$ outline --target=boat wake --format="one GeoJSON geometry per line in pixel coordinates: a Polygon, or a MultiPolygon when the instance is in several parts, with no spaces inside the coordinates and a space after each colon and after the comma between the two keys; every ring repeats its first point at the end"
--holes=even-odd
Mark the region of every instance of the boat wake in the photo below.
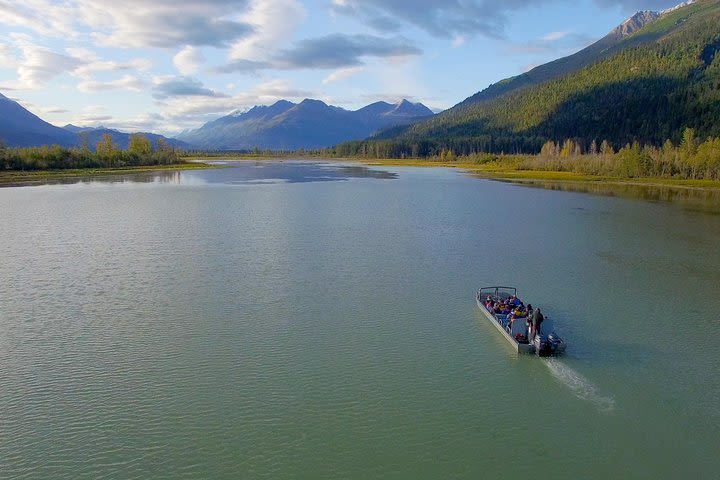
{"type": "Polygon", "coordinates": [[[543,360],[554,377],[569,388],[577,398],[588,401],[596,405],[602,412],[611,412],[615,407],[615,402],[613,398],[599,393],[595,385],[579,373],[556,358],[548,358],[543,360]]]}

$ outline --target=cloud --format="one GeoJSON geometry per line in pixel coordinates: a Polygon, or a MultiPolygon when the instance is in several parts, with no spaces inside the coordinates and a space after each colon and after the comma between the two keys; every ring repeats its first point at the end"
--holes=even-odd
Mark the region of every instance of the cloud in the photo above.
{"type": "Polygon", "coordinates": [[[281,51],[275,58],[276,64],[285,69],[306,68],[337,68],[362,65],[362,57],[396,57],[418,55],[422,52],[407,40],[401,37],[385,38],[371,35],[359,34],[354,35],[332,34],[323,37],[307,39],[298,42],[293,48],[281,51]]]}
{"type": "Polygon", "coordinates": [[[17,59],[14,53],[12,48],[8,45],[0,42],[0,69],[12,69],[16,68],[17,59]]]}
{"type": "MultiPolygon", "coordinates": [[[[382,32],[396,32],[408,24],[437,37],[454,39],[460,36],[483,35],[493,37],[503,37],[505,27],[512,12],[559,2],[564,0],[416,0],[412,1],[396,0],[332,0],[330,8],[333,15],[342,15],[359,20],[368,26],[382,32]]],[[[662,10],[675,5],[682,0],[594,0],[599,7],[620,7],[627,12],[632,12],[642,9],[662,10]]]]}
{"type": "Polygon", "coordinates": [[[23,27],[49,37],[78,37],[85,34],[89,28],[94,39],[102,45],[124,48],[142,48],[147,47],[178,48],[184,45],[226,47],[252,32],[253,26],[237,19],[247,12],[248,0],[152,0],[69,0],[58,2],[47,0],[25,0],[21,2],[0,1],[0,23],[16,27],[23,27]]]}
{"type": "Polygon", "coordinates": [[[242,16],[242,20],[253,28],[253,32],[232,46],[230,56],[232,60],[241,59],[258,60],[267,57],[289,39],[298,25],[303,21],[306,15],[305,10],[298,0],[253,0],[247,13],[242,16]]]}
{"type": "Polygon", "coordinates": [[[47,36],[60,37],[77,36],[73,27],[75,12],[75,7],[69,2],[55,2],[48,0],[24,0],[20,2],[14,2],[0,1],[0,23],[13,27],[25,28],[47,36]]]}
{"type": "Polygon", "coordinates": [[[532,6],[537,6],[558,1],[559,0],[417,0],[410,2],[399,0],[331,0],[331,11],[337,15],[343,15],[359,19],[369,26],[383,32],[393,32],[398,30],[404,25],[412,25],[436,37],[454,38],[460,35],[470,35],[479,34],[495,37],[502,36],[508,12],[532,6]]]}
{"type": "Polygon", "coordinates": [[[357,66],[355,67],[343,68],[335,71],[330,74],[322,80],[322,84],[328,84],[344,80],[360,73],[366,69],[362,66],[357,66]]]}
{"type": "Polygon", "coordinates": [[[145,90],[148,86],[146,81],[138,77],[131,75],[125,75],[119,79],[108,81],[95,81],[87,80],[79,83],[77,87],[79,91],[88,93],[89,92],[93,92],[119,90],[126,90],[138,92],[145,90]]]}
{"type": "Polygon", "coordinates": [[[82,59],[73,56],[51,51],[22,39],[20,39],[18,46],[22,56],[22,60],[17,65],[18,83],[17,88],[28,89],[35,89],[43,87],[47,82],[60,75],[67,72],[71,72],[85,63],[82,59]]]}
{"type": "Polygon", "coordinates": [[[65,109],[61,107],[53,106],[48,107],[42,108],[42,112],[46,114],[60,114],[69,113],[69,110],[65,109]]]}
{"type": "Polygon", "coordinates": [[[352,35],[338,34],[333,34],[325,36],[301,40],[288,49],[281,50],[268,61],[255,61],[244,59],[235,60],[215,70],[223,73],[238,72],[250,73],[265,69],[284,70],[307,69],[331,69],[344,68],[364,65],[364,57],[397,58],[418,55],[423,52],[403,37],[383,37],[361,34],[352,35]]]}
{"type": "Polygon", "coordinates": [[[201,64],[206,60],[198,48],[190,46],[186,46],[173,57],[173,63],[181,74],[185,75],[189,75],[196,72],[201,64]]]}
{"type": "Polygon", "coordinates": [[[176,48],[181,45],[225,47],[252,31],[252,27],[230,18],[241,13],[246,5],[246,1],[218,0],[192,0],[184,1],[180,4],[175,0],[157,0],[150,2],[143,0],[127,0],[120,2],[113,0],[77,0],[80,6],[79,13],[84,23],[90,26],[95,30],[93,37],[102,45],[124,48],[143,48],[147,47],[176,48]]]}
{"type": "Polygon", "coordinates": [[[559,40],[567,36],[570,32],[568,31],[559,31],[555,32],[551,32],[541,37],[541,40],[547,42],[551,42],[559,40]]]}
{"type": "Polygon", "coordinates": [[[562,32],[551,32],[534,41],[518,43],[508,42],[503,49],[505,53],[511,55],[551,55],[556,57],[560,57],[574,53],[597,40],[584,34],[579,34],[568,31],[562,32]]]}
{"type": "Polygon", "coordinates": [[[72,71],[72,74],[88,80],[94,73],[121,71],[148,71],[153,65],[151,61],[144,59],[134,59],[123,63],[112,61],[106,61],[99,58],[95,53],[83,48],[68,48],[65,52],[84,63],[72,71]]]}
{"type": "Polygon", "coordinates": [[[165,77],[157,77],[154,82],[153,95],[156,99],[164,99],[172,97],[203,97],[226,98],[226,95],[207,88],[200,81],[192,79],[188,77],[175,77],[167,76],[165,77]]]}

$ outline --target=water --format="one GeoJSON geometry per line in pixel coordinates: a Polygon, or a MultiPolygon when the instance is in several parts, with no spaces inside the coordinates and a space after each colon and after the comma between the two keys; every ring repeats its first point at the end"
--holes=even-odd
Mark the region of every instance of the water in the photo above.
{"type": "Polygon", "coordinates": [[[0,189],[0,478],[242,478],[247,479],[428,478],[711,478],[720,469],[716,432],[720,426],[720,364],[715,347],[720,307],[720,215],[675,202],[647,201],[531,188],[477,179],[446,169],[371,168],[285,162],[218,170],[115,177],[69,184],[0,189]],[[474,289],[495,284],[516,284],[522,297],[543,308],[570,345],[565,358],[544,360],[514,354],[474,306],[474,289]]]}

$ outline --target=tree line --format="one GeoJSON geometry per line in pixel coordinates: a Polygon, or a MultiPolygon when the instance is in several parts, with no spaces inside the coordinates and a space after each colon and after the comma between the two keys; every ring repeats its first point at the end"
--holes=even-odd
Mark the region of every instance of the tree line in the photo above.
{"type": "Polygon", "coordinates": [[[538,154],[491,153],[480,150],[470,152],[434,145],[430,142],[423,143],[379,142],[351,142],[320,152],[321,155],[344,158],[381,159],[385,158],[408,159],[423,159],[429,162],[485,164],[498,163],[513,169],[568,172],[583,174],[624,178],[654,177],[688,179],[720,180],[720,137],[709,137],[704,140],[699,139],[694,128],[684,128],[680,142],[675,143],[668,138],[660,147],[635,141],[616,149],[611,142],[604,140],[600,142],[593,140],[588,144],[581,138],[571,138],[560,141],[550,140],[540,145],[538,154]]]}
{"type": "Polygon", "coordinates": [[[111,134],[105,133],[93,150],[87,142],[87,137],[81,141],[81,146],[69,148],[56,145],[24,148],[9,148],[0,143],[0,170],[44,170],[67,169],[100,168],[117,168],[139,166],[168,165],[182,162],[174,148],[165,140],[161,138],[154,143],[142,134],[131,134],[127,150],[120,149],[115,143],[111,134]]]}

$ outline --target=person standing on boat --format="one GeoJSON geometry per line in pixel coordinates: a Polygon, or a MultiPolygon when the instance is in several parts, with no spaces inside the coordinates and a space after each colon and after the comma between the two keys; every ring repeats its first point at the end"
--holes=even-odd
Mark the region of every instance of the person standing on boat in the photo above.
{"type": "Polygon", "coordinates": [[[543,322],[544,318],[539,307],[533,311],[533,312],[530,318],[530,322],[532,327],[531,335],[530,339],[534,339],[538,333],[542,322],[543,322]]]}

